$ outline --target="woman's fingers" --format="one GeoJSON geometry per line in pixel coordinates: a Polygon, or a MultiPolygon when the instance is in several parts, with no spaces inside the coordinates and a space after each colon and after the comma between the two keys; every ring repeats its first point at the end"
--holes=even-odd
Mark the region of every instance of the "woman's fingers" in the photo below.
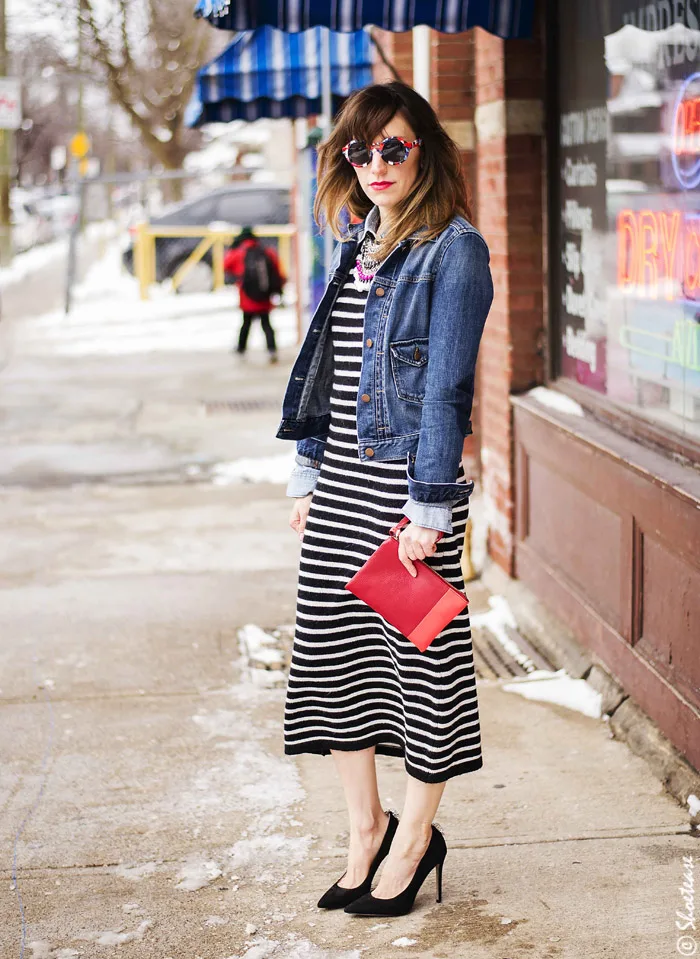
{"type": "Polygon", "coordinates": [[[401,536],[399,536],[399,547],[398,551],[399,559],[413,577],[417,576],[417,571],[413,562],[407,552],[406,545],[403,541],[401,536]]]}

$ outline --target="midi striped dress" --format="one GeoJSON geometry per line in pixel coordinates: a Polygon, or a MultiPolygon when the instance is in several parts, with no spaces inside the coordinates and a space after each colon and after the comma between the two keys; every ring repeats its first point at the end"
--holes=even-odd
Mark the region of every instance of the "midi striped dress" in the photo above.
{"type": "MultiPolygon", "coordinates": [[[[377,754],[403,757],[407,773],[423,782],[441,782],[483,766],[474,662],[468,607],[454,618],[423,654],[379,614],[343,587],[404,515],[401,508],[408,498],[406,459],[364,462],[359,460],[356,424],[356,407],[364,341],[363,324],[367,289],[357,290],[352,275],[338,295],[330,320],[334,362],[330,429],[301,544],[294,641],[286,694],[284,725],[284,752],[289,755],[307,753],[327,755],[331,749],[349,751],[374,746],[377,754]]],[[[453,532],[439,539],[436,553],[425,561],[460,590],[465,589],[460,563],[469,506],[467,498],[453,507],[453,532]]],[[[461,463],[457,482],[467,482],[461,463]]]]}

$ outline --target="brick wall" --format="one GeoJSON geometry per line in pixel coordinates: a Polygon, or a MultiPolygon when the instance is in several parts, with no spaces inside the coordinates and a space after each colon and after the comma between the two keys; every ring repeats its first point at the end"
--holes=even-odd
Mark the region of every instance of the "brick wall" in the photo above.
{"type": "MultiPolygon", "coordinates": [[[[489,553],[511,576],[514,571],[514,507],[513,420],[509,396],[544,382],[543,245],[543,93],[544,47],[540,36],[528,41],[504,41],[479,29],[460,35],[431,34],[431,100],[450,135],[461,146],[465,172],[470,188],[474,221],[489,243],[495,298],[482,341],[473,414],[474,435],[465,442],[465,464],[471,474],[481,474],[489,532],[489,553]]],[[[404,81],[412,83],[412,34],[376,34],[404,81]]],[[[392,77],[384,67],[376,73],[378,81],[392,77]]]]}
{"type": "Polygon", "coordinates": [[[543,339],[543,51],[539,38],[527,41],[504,41],[477,29],[475,35],[476,164],[479,205],[478,225],[490,247],[495,297],[480,349],[479,374],[482,479],[489,530],[489,554],[512,576],[514,569],[514,507],[513,420],[509,396],[544,382],[543,339]]]}

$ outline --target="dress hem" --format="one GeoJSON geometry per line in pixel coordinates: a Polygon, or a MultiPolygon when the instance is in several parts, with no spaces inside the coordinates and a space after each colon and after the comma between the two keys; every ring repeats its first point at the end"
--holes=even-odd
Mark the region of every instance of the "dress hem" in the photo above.
{"type": "Polygon", "coordinates": [[[399,745],[394,745],[369,739],[358,742],[351,742],[346,740],[335,742],[325,740],[315,743],[306,743],[302,745],[284,744],[284,754],[289,756],[306,754],[326,756],[330,755],[331,749],[344,752],[361,750],[375,746],[375,754],[399,758],[403,758],[406,772],[414,778],[425,783],[434,783],[445,782],[454,777],[478,770],[483,767],[483,755],[471,760],[461,762],[452,767],[447,773],[439,773],[431,774],[412,766],[409,761],[405,759],[405,752],[403,747],[399,745]]]}

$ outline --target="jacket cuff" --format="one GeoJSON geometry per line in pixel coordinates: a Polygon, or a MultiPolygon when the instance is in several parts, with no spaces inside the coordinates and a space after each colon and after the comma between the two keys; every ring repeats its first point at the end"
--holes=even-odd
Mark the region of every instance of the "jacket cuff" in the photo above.
{"type": "Polygon", "coordinates": [[[410,497],[402,507],[402,512],[415,524],[424,527],[439,530],[448,534],[452,532],[452,503],[438,504],[428,504],[416,501],[410,497]]]}
{"type": "Polygon", "coordinates": [[[461,482],[428,482],[415,480],[411,473],[410,453],[408,454],[407,473],[408,490],[410,499],[414,500],[424,505],[444,505],[446,501],[453,503],[470,497],[473,492],[475,484],[473,480],[461,482]]]}
{"type": "Polygon", "coordinates": [[[295,454],[295,461],[299,466],[312,468],[319,471],[322,462],[314,457],[298,453],[295,454]]]}
{"type": "Polygon", "coordinates": [[[314,491],[320,471],[320,470],[309,466],[297,465],[292,471],[289,478],[286,491],[286,496],[291,497],[303,497],[314,491]]]}

